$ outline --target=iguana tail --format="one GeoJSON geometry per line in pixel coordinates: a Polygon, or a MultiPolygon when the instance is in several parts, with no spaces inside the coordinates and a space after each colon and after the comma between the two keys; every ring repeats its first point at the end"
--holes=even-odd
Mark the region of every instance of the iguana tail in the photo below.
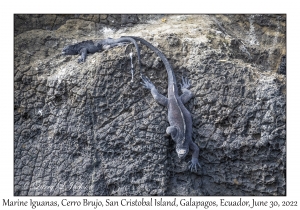
{"type": "MultiPolygon", "coordinates": [[[[174,84],[175,88],[177,88],[176,79],[172,68],[169,62],[164,54],[150,43],[143,39],[139,37],[131,36],[123,36],[120,38],[131,38],[141,42],[143,44],[150,48],[152,50],[160,57],[164,64],[166,68],[168,76],[168,84],[174,84]]],[[[140,60],[140,56],[138,52],[138,56],[140,60]]]]}
{"type": "Polygon", "coordinates": [[[137,51],[137,53],[139,65],[140,70],[141,70],[141,66],[140,51],[139,47],[135,39],[134,39],[130,37],[123,37],[116,39],[112,39],[110,38],[105,40],[105,44],[110,45],[117,43],[128,42],[130,42],[134,44],[137,51]]]}

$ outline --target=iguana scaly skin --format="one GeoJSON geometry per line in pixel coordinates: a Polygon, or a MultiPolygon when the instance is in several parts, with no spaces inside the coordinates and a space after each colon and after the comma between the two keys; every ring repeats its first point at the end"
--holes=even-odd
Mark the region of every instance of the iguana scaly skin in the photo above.
{"type": "Polygon", "coordinates": [[[91,40],[85,41],[71,45],[67,46],[63,48],[62,53],[64,55],[75,55],[79,54],[82,56],[78,59],[78,63],[83,62],[85,62],[88,53],[94,54],[92,53],[100,52],[106,49],[120,45],[126,44],[126,43],[130,42],[134,44],[136,48],[138,56],[138,60],[140,61],[140,55],[139,48],[136,42],[133,38],[128,37],[124,38],[114,39],[109,38],[107,39],[93,41],[91,40]]]}
{"type": "MultiPolygon", "coordinates": [[[[142,38],[130,36],[129,38],[132,38],[140,42],[148,47],[153,51],[160,57],[164,64],[166,68],[168,76],[168,98],[160,94],[155,87],[148,77],[141,75],[143,82],[144,87],[151,90],[151,94],[156,102],[168,108],[168,119],[170,126],[166,128],[166,133],[170,135],[176,144],[176,151],[180,159],[184,158],[188,153],[190,148],[193,152],[189,167],[191,171],[197,171],[197,167],[201,167],[198,160],[199,153],[199,149],[197,145],[192,141],[192,118],[190,113],[183,104],[187,102],[193,97],[192,91],[188,90],[190,86],[190,82],[187,78],[182,78],[181,90],[183,94],[180,97],[178,94],[178,90],[175,76],[172,67],[163,53],[151,44],[142,38]]],[[[127,38],[126,36],[121,38],[127,38]]]]}

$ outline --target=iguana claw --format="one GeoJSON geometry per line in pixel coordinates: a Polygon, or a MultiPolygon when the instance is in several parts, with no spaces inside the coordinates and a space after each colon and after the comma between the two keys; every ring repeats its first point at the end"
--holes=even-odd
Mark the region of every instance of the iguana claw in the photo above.
{"type": "Polygon", "coordinates": [[[85,60],[86,59],[80,58],[78,58],[78,63],[84,62],[85,60]]]}
{"type": "Polygon", "coordinates": [[[197,172],[197,167],[201,168],[201,166],[197,158],[192,158],[191,162],[190,160],[189,163],[190,164],[189,167],[190,171],[193,172],[197,172]]]}
{"type": "Polygon", "coordinates": [[[140,83],[144,86],[144,88],[152,90],[150,89],[154,88],[155,88],[155,87],[148,77],[141,74],[141,76],[140,76],[143,81],[143,82],[140,83]]]}
{"type": "Polygon", "coordinates": [[[191,85],[190,80],[188,78],[182,77],[182,83],[179,84],[182,90],[184,88],[188,89],[191,85]]]}

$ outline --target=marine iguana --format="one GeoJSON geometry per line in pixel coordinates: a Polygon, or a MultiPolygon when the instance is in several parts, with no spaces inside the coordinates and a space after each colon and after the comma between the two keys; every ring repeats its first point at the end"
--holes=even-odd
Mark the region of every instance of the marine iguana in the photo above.
{"type": "Polygon", "coordinates": [[[129,37],[141,42],[152,50],[160,57],[164,64],[166,68],[168,76],[168,98],[164,96],[159,93],[154,85],[147,76],[141,75],[142,83],[146,89],[150,89],[153,97],[155,101],[159,104],[167,107],[168,111],[168,119],[170,126],[166,128],[166,133],[172,137],[176,144],[176,151],[180,159],[184,158],[188,153],[190,148],[193,151],[192,156],[192,160],[188,163],[190,163],[189,168],[192,171],[197,171],[197,167],[201,167],[198,160],[199,153],[199,149],[197,145],[192,141],[192,118],[190,113],[183,104],[187,102],[193,97],[192,92],[188,89],[190,86],[190,80],[182,77],[182,84],[180,84],[182,93],[184,93],[179,97],[178,92],[177,84],[173,69],[164,54],[159,50],[151,44],[145,40],[139,37],[130,36],[122,37],[123,38],[129,37]]]}
{"type": "MultiPolygon", "coordinates": [[[[78,63],[83,62],[85,62],[87,56],[87,52],[92,54],[98,52],[100,52],[106,49],[120,45],[126,44],[129,42],[133,43],[135,45],[137,52],[139,62],[140,62],[140,53],[139,48],[136,42],[133,38],[127,37],[122,37],[118,39],[114,39],[110,38],[101,40],[94,41],[90,40],[81,42],[71,45],[67,46],[63,48],[62,53],[64,55],[75,55],[79,54],[82,56],[78,59],[78,63]]],[[[139,67],[141,67],[141,64],[139,63],[139,67]]]]}

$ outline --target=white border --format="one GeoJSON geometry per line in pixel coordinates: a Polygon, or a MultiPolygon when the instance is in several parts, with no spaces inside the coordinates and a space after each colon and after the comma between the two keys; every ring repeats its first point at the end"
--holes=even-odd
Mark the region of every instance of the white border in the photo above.
{"type": "MultiPolygon", "coordinates": [[[[1,45],[1,80],[0,84],[1,98],[1,127],[1,144],[0,148],[1,174],[0,184],[1,188],[0,193],[0,205],[2,210],[2,199],[23,200],[21,199],[29,200],[31,197],[13,197],[13,29],[13,14],[18,13],[90,13],[178,13],[200,13],[205,14],[209,13],[213,14],[218,13],[283,13],[287,13],[287,196],[281,197],[254,197],[258,199],[269,200],[297,200],[299,205],[300,173],[299,164],[300,156],[299,139],[297,138],[299,123],[299,85],[299,58],[297,58],[299,53],[299,16],[298,5],[292,1],[277,1],[273,0],[263,1],[259,0],[245,1],[187,1],[163,1],[153,0],[144,2],[140,1],[71,1],[60,1],[56,0],[46,1],[37,1],[27,0],[25,1],[13,1],[1,3],[1,31],[0,35],[1,45]]],[[[56,200],[60,202],[63,197],[33,197],[34,200],[56,200]]],[[[201,197],[205,200],[219,200],[223,197],[201,197]]],[[[84,197],[66,197],[71,200],[81,199],[84,197]]],[[[235,201],[238,197],[224,197],[235,201]]],[[[122,197],[114,197],[114,199],[122,199],[122,197]]],[[[250,199],[253,197],[245,197],[244,198],[250,199]]],[[[88,197],[92,199],[97,197],[88,197]]],[[[166,200],[171,199],[168,196],[166,200]]]]}

